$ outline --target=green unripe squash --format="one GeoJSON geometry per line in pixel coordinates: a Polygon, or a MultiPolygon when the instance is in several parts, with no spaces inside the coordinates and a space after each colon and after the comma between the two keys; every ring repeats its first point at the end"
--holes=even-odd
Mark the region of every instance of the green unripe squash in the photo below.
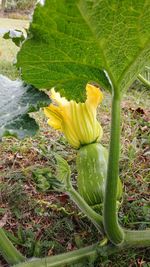
{"type": "MultiPolygon", "coordinates": [[[[92,144],[86,145],[79,149],[77,156],[77,162],[76,160],[78,174],[77,181],[78,191],[80,194],[89,205],[92,206],[103,203],[104,197],[105,187],[107,174],[108,152],[106,148],[99,143],[94,143],[92,144]]],[[[121,199],[122,193],[122,184],[119,177],[118,176],[117,195],[117,200],[121,199]]]]}

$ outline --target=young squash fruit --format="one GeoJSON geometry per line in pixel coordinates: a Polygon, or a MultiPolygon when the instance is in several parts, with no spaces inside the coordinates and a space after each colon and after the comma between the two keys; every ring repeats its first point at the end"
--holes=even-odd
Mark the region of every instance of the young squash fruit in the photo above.
{"type": "MultiPolygon", "coordinates": [[[[99,143],[93,143],[88,145],[87,145],[80,148],[77,155],[77,159],[76,161],[78,174],[77,181],[78,191],[80,194],[89,205],[92,206],[98,205],[103,203],[104,197],[106,179],[107,175],[107,171],[108,153],[107,149],[99,143]]],[[[118,176],[117,195],[117,200],[121,199],[122,193],[122,184],[119,177],[118,176]]]]}

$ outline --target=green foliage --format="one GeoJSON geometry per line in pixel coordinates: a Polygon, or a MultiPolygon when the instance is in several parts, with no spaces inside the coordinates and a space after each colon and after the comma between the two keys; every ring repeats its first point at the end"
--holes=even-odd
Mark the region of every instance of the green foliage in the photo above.
{"type": "Polygon", "coordinates": [[[20,81],[13,81],[2,75],[0,75],[0,100],[1,98],[0,107],[0,136],[14,135],[20,138],[24,138],[26,136],[35,134],[39,127],[38,126],[34,119],[29,117],[28,113],[38,111],[40,107],[48,105],[50,101],[48,96],[44,93],[38,90],[32,86],[25,84],[20,81]]]}
{"type": "Polygon", "coordinates": [[[71,172],[70,167],[65,159],[63,159],[60,155],[56,154],[55,153],[55,157],[57,161],[57,166],[58,166],[57,170],[57,174],[58,180],[64,184],[66,188],[67,187],[71,187],[71,179],[70,181],[71,172]]]}
{"type": "Polygon", "coordinates": [[[22,227],[19,225],[18,228],[16,236],[14,236],[11,232],[5,231],[5,232],[7,236],[10,240],[11,242],[12,240],[13,244],[17,245],[21,245],[24,244],[25,239],[24,241],[24,235],[22,227]]]}
{"type": "Polygon", "coordinates": [[[39,191],[43,191],[44,192],[48,190],[56,190],[60,189],[62,185],[61,184],[54,176],[53,178],[51,171],[50,173],[50,168],[37,168],[33,173],[34,180],[39,191]]]}
{"type": "Polygon", "coordinates": [[[12,41],[13,42],[14,42],[16,46],[20,47],[20,46],[25,39],[25,37],[24,33],[20,30],[10,30],[4,34],[3,37],[3,38],[7,40],[7,39],[11,39],[12,41]]]}
{"type": "Polygon", "coordinates": [[[30,32],[27,40],[23,45],[21,50],[18,55],[18,66],[22,68],[23,79],[28,82],[39,88],[50,88],[54,85],[64,95],[70,99],[83,100],[84,89],[87,82],[94,81],[98,83],[106,89],[110,89],[110,82],[116,90],[122,90],[128,88],[137,76],[150,57],[150,30],[150,22],[149,17],[150,9],[149,0],[136,1],[126,0],[128,1],[106,0],[98,1],[72,0],[68,1],[46,0],[44,6],[39,4],[36,9],[34,15],[33,20],[30,26],[30,32]]]}

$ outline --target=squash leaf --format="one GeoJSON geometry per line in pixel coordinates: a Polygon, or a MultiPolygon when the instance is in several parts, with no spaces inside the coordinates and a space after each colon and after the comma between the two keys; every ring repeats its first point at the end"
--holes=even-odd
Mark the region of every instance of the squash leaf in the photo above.
{"type": "Polygon", "coordinates": [[[49,97],[43,92],[38,90],[32,86],[24,83],[18,80],[17,81],[13,81],[2,75],[0,75],[0,137],[4,136],[11,135],[21,138],[23,138],[26,136],[31,136],[35,134],[39,127],[33,118],[30,117],[28,113],[38,111],[40,107],[47,106],[50,102],[49,97]]]}
{"type": "Polygon", "coordinates": [[[102,87],[110,90],[111,86],[116,90],[123,91],[129,87],[150,59],[150,7],[149,0],[128,0],[124,1],[112,0],[46,0],[44,5],[39,3],[36,7],[27,40],[23,44],[22,48],[18,55],[17,67],[21,67],[23,79],[27,82],[32,84],[38,88],[50,88],[54,86],[65,96],[69,99],[73,99],[81,101],[85,98],[85,86],[87,82],[93,81],[97,83],[102,87]]]}

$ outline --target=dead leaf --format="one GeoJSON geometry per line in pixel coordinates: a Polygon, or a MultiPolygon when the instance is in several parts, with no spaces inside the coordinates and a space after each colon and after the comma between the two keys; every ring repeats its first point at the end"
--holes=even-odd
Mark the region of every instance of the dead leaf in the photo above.
{"type": "Polygon", "coordinates": [[[4,225],[5,227],[6,221],[7,223],[8,214],[6,213],[2,218],[0,221],[0,227],[1,229],[4,225]]]}

